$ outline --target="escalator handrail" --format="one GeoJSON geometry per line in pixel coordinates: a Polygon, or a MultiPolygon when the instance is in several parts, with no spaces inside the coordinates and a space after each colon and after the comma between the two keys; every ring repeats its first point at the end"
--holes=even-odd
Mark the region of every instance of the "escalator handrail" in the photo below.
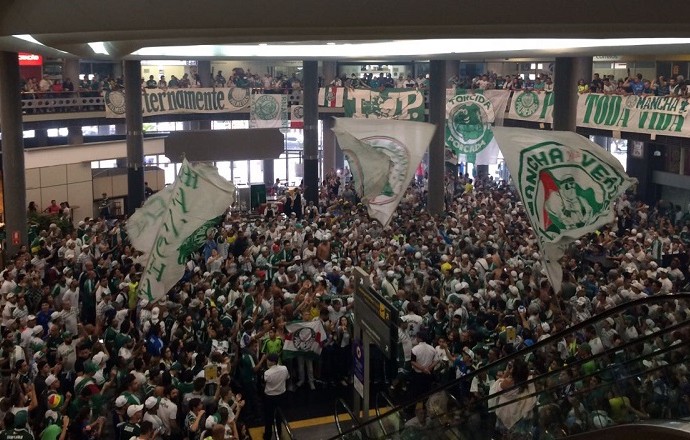
{"type": "MultiPolygon", "coordinates": [[[[605,311],[595,315],[584,321],[567,328],[536,343],[531,346],[513,353],[500,359],[493,363],[482,367],[462,377],[436,387],[431,390],[426,392],[419,396],[415,396],[415,401],[425,400],[434,394],[451,388],[458,385],[463,381],[470,380],[476,375],[482,372],[488,372],[494,365],[499,363],[503,364],[536,351],[562,338],[566,335],[574,333],[603,320],[611,316],[621,314],[627,310],[638,306],[667,301],[682,300],[690,301],[690,293],[684,292],[682,293],[650,296],[623,303],[605,311]]],[[[340,434],[339,437],[359,429],[363,426],[376,422],[382,417],[386,417],[391,412],[395,412],[400,411],[414,402],[406,402],[393,408],[389,411],[345,432],[340,434]]]]}
{"type": "Polygon", "coordinates": [[[274,414],[274,422],[273,427],[275,436],[277,440],[285,440],[280,437],[281,429],[283,426],[289,436],[289,440],[296,440],[296,438],[293,434],[289,424],[282,411],[279,407],[276,407],[274,414]]]}
{"type": "MultiPolygon", "coordinates": [[[[395,406],[390,398],[387,394],[380,390],[376,395],[375,402],[375,406],[376,418],[379,422],[379,425],[384,435],[388,435],[384,422],[384,418],[381,417],[380,402],[381,398],[383,398],[388,408],[393,408],[395,406]]],[[[384,414],[391,415],[390,410],[384,414]]]]}
{"type": "Polygon", "coordinates": [[[360,429],[362,425],[359,420],[352,411],[346,402],[341,398],[335,402],[334,417],[335,421],[339,434],[336,438],[341,438],[345,435],[360,429]],[[354,427],[344,432],[343,432],[339,417],[339,405],[343,407],[346,411],[355,425],[354,427]]]}

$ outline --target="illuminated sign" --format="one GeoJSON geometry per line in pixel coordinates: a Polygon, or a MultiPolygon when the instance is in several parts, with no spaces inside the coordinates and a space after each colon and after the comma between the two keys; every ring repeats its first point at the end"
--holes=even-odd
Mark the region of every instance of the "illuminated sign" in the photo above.
{"type": "Polygon", "coordinates": [[[21,51],[18,55],[19,61],[19,66],[43,66],[43,59],[41,55],[28,53],[21,53],[21,51]]]}

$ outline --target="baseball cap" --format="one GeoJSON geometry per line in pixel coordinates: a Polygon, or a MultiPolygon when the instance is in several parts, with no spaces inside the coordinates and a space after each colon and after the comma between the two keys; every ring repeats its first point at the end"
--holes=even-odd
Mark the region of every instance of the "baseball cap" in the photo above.
{"type": "Polygon", "coordinates": [[[48,386],[50,386],[58,380],[58,379],[55,375],[51,374],[45,379],[45,384],[48,386]]]}
{"type": "Polygon", "coordinates": [[[154,407],[157,403],[158,405],[159,400],[158,398],[151,396],[147,398],[144,404],[146,408],[146,409],[150,409],[154,407]]]}
{"type": "Polygon", "coordinates": [[[120,397],[119,395],[115,401],[115,403],[116,407],[120,408],[124,407],[127,403],[127,399],[126,397],[121,395],[120,397]]]}
{"type": "Polygon", "coordinates": [[[134,416],[137,412],[140,412],[144,410],[144,405],[130,405],[127,409],[127,416],[130,417],[134,416]]]}
{"type": "Polygon", "coordinates": [[[99,365],[103,362],[108,360],[109,358],[107,354],[101,351],[102,352],[100,352],[93,356],[92,361],[94,364],[99,365]]]}

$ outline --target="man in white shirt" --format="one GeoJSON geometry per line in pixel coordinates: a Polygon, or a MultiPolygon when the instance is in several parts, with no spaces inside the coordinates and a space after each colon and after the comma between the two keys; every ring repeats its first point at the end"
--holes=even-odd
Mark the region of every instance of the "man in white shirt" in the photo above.
{"type": "Polygon", "coordinates": [[[265,384],[264,391],[264,419],[265,423],[263,440],[268,440],[272,439],[274,415],[276,408],[278,408],[286,391],[286,381],[290,376],[286,366],[278,365],[279,356],[274,353],[270,353],[267,358],[267,364],[269,368],[264,373],[264,380],[265,384]]]}
{"type": "Polygon", "coordinates": [[[422,394],[426,391],[430,390],[433,382],[433,372],[436,366],[440,361],[437,351],[430,345],[427,342],[428,335],[422,333],[418,334],[419,343],[412,348],[411,358],[411,362],[413,373],[411,380],[412,395],[417,396],[422,394]]]}
{"type": "Polygon", "coordinates": [[[177,422],[177,406],[174,402],[180,392],[171,386],[165,396],[160,399],[157,415],[160,418],[164,428],[165,434],[167,434],[169,438],[176,438],[175,434],[181,435],[177,422]]]}

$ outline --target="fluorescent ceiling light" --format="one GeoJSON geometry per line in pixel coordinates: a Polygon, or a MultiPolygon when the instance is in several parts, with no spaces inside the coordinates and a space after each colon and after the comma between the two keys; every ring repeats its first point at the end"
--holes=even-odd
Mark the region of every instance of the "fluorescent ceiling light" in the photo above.
{"type": "Polygon", "coordinates": [[[43,46],[45,46],[45,45],[37,40],[32,36],[28,34],[20,34],[16,35],[12,35],[13,37],[29,42],[43,46]]]}
{"type": "Polygon", "coordinates": [[[245,57],[290,58],[300,59],[311,58],[352,58],[375,57],[419,56],[450,54],[464,54],[521,51],[564,51],[578,49],[587,49],[607,47],[613,48],[618,47],[661,45],[669,46],[690,45],[690,38],[630,38],[608,39],[512,39],[445,39],[407,40],[359,43],[351,42],[342,44],[314,43],[280,44],[280,43],[249,45],[240,44],[232,45],[216,45],[145,47],[131,54],[136,56],[151,57],[159,56],[188,58],[201,57],[226,57],[241,58],[245,57]]]}
{"type": "Polygon", "coordinates": [[[90,46],[94,53],[98,54],[109,55],[109,54],[105,46],[104,42],[89,42],[88,45],[90,46]]]}

